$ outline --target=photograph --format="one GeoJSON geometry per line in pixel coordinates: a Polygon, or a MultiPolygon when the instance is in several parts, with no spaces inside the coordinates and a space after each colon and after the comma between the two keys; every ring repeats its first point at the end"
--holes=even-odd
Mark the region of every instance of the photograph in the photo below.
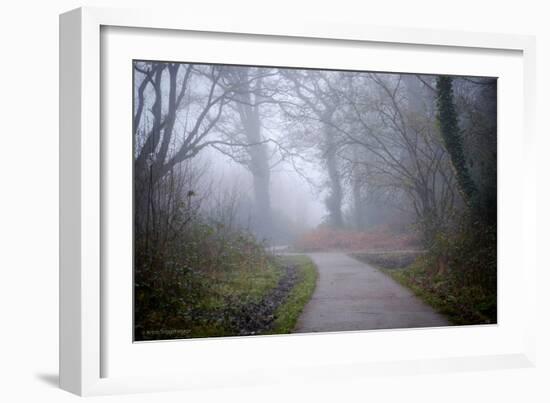
{"type": "Polygon", "coordinates": [[[355,1],[282,0],[263,4],[249,0],[172,1],[114,0],[23,0],[3,3],[2,39],[2,169],[1,226],[3,230],[0,353],[3,403],[95,403],[351,403],[369,401],[388,403],[550,402],[550,299],[547,249],[550,242],[550,118],[550,24],[547,3],[464,0],[443,5],[440,0],[355,1]]]}
{"type": "Polygon", "coordinates": [[[439,75],[416,72],[357,71],[300,67],[239,65],[134,59],[127,73],[132,75],[132,133],[115,133],[120,136],[132,136],[133,152],[133,338],[134,342],[200,338],[400,329],[497,324],[497,77],[439,75]]]}

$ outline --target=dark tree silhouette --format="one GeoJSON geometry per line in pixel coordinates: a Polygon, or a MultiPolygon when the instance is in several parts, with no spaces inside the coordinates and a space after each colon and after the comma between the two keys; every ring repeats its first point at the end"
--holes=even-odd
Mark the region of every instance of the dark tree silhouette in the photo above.
{"type": "Polygon", "coordinates": [[[450,156],[452,164],[458,184],[459,190],[464,200],[470,208],[475,209],[477,204],[477,188],[467,168],[464,150],[463,141],[458,124],[457,115],[455,108],[453,97],[453,79],[448,76],[438,76],[436,85],[437,93],[438,120],[445,147],[450,156]]]}

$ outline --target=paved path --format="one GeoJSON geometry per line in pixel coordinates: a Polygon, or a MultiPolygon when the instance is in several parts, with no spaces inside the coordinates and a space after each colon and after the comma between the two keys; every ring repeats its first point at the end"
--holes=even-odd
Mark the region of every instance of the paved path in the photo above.
{"type": "Polygon", "coordinates": [[[409,290],[398,284],[388,276],[367,264],[358,261],[342,253],[314,253],[309,255],[317,265],[319,274],[317,285],[311,300],[307,303],[297,323],[295,332],[315,332],[401,328],[441,326],[449,325],[448,321],[419,299],[409,290]]]}

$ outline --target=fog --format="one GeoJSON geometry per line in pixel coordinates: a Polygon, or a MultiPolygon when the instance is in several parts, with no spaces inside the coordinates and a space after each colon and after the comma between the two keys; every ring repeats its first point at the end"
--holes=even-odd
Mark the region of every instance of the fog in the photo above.
{"type": "Polygon", "coordinates": [[[496,215],[496,79],[475,77],[447,77],[428,75],[311,70],[135,61],[134,65],[135,223],[138,233],[188,231],[192,222],[204,222],[217,228],[222,227],[251,234],[259,241],[274,245],[292,243],[304,234],[321,227],[345,231],[368,231],[382,227],[397,233],[418,232],[428,243],[437,232],[454,225],[454,217],[471,203],[477,203],[486,216],[496,215]],[[441,120],[450,106],[450,119],[441,120]]]}
{"type": "Polygon", "coordinates": [[[449,323],[434,311],[447,312],[452,324],[496,324],[497,86],[496,78],[214,65],[137,61],[133,64],[134,84],[134,332],[136,340],[153,340],[163,338],[249,335],[311,331],[369,329],[382,327],[440,325],[449,323]],[[385,278],[386,274],[423,295],[435,308],[431,319],[410,310],[413,301],[401,286],[385,278]],[[374,315],[370,309],[374,297],[380,300],[375,305],[389,308],[374,315]],[[308,300],[315,308],[301,312],[308,300]],[[316,286],[323,297],[315,298],[316,286]]]}
{"type": "MultiPolygon", "coordinates": [[[[308,169],[301,170],[301,174],[297,173],[292,164],[284,161],[271,171],[270,182],[271,208],[277,216],[281,216],[292,222],[295,226],[303,231],[315,228],[323,222],[326,211],[322,201],[325,196],[326,191],[321,188],[322,173],[313,166],[308,169]]],[[[209,166],[202,183],[216,189],[217,195],[236,190],[241,199],[241,204],[248,206],[254,204],[254,186],[251,174],[244,166],[233,159],[215,150],[206,150],[197,162],[209,166]]],[[[254,230],[254,219],[252,211],[248,210],[241,219],[241,224],[254,230]]]]}

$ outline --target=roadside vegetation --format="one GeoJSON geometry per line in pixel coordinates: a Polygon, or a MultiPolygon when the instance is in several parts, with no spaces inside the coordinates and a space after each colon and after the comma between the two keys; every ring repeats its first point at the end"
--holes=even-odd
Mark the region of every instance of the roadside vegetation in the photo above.
{"type": "Polygon", "coordinates": [[[497,323],[497,282],[496,251],[494,247],[496,233],[492,230],[469,232],[465,229],[452,238],[447,237],[439,240],[435,249],[424,252],[353,253],[352,256],[377,268],[404,286],[409,288],[419,297],[437,311],[446,316],[450,322],[456,325],[489,324],[497,323]],[[440,256],[445,256],[444,262],[440,256]]]}
{"type": "Polygon", "coordinates": [[[291,268],[295,271],[296,279],[295,285],[289,293],[286,299],[278,308],[275,314],[275,318],[272,328],[268,333],[279,334],[291,333],[294,329],[298,319],[305,305],[310,299],[315,289],[318,274],[315,265],[311,259],[304,255],[281,257],[282,263],[291,268]]]}
{"type": "Polygon", "coordinates": [[[258,243],[249,233],[235,230],[229,231],[203,222],[198,217],[186,225],[186,230],[164,245],[164,249],[155,248],[149,256],[139,255],[136,261],[135,282],[135,341],[149,340],[265,334],[291,332],[298,317],[314,289],[317,273],[313,262],[305,256],[276,257],[267,253],[263,245],[258,243]]]}
{"type": "Polygon", "coordinates": [[[409,266],[426,252],[420,251],[392,251],[382,252],[373,251],[369,252],[359,252],[351,253],[350,255],[358,260],[368,263],[378,268],[387,269],[401,269],[409,266]]]}

